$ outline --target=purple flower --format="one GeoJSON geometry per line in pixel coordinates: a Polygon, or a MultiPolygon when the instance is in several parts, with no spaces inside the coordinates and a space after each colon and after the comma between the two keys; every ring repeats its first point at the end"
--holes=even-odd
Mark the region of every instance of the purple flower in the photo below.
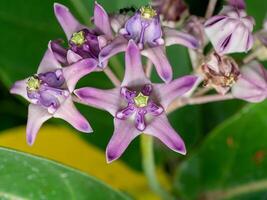
{"type": "Polygon", "coordinates": [[[102,47],[106,45],[107,41],[112,38],[112,31],[108,16],[106,12],[99,4],[95,3],[94,12],[94,23],[96,27],[95,29],[90,29],[84,25],[80,24],[74,16],[70,12],[68,8],[60,4],[56,3],[54,5],[54,11],[57,18],[59,22],[67,37],[69,45],[69,49],[67,55],[67,59],[70,64],[86,58],[93,58],[98,60],[98,56],[100,51],[102,47]]]}
{"type": "Polygon", "coordinates": [[[227,56],[222,56],[218,55],[215,51],[206,58],[205,62],[201,65],[201,69],[200,69],[204,76],[204,85],[207,86],[213,87],[218,93],[225,95],[235,83],[238,79],[240,74],[238,66],[235,61],[231,58],[227,56]]]}
{"type": "Polygon", "coordinates": [[[63,119],[80,131],[85,132],[91,132],[92,130],[88,122],[79,112],[74,106],[71,95],[79,79],[85,75],[91,72],[96,68],[97,64],[95,60],[90,58],[79,61],[69,66],[63,68],[57,59],[57,54],[51,48],[58,44],[51,42],[49,42],[48,48],[38,68],[37,74],[23,80],[16,82],[10,90],[11,93],[20,95],[30,102],[28,111],[27,134],[27,141],[31,146],[34,142],[38,131],[44,122],[53,117],[63,119]]]}
{"type": "Polygon", "coordinates": [[[245,100],[251,102],[260,102],[266,99],[267,97],[267,72],[265,68],[258,62],[257,61],[253,61],[241,68],[241,76],[235,85],[233,86],[232,91],[233,96],[237,98],[245,100]]]}
{"type": "Polygon", "coordinates": [[[145,56],[153,62],[159,75],[164,81],[168,82],[172,80],[172,69],[167,57],[165,53],[165,46],[176,44],[181,44],[190,48],[197,48],[199,44],[197,40],[192,36],[188,34],[174,30],[176,29],[167,28],[162,27],[159,17],[157,13],[152,7],[148,6],[144,6],[139,9],[132,17],[127,20],[124,26],[120,31],[120,35],[114,39],[114,40],[101,50],[99,57],[99,62],[105,62],[110,58],[118,53],[126,50],[127,46],[129,40],[134,40],[138,46],[141,51],[141,54],[145,56]]]}
{"type": "Polygon", "coordinates": [[[178,97],[183,95],[193,87],[197,79],[195,76],[186,76],[175,80],[166,84],[153,84],[147,79],[143,70],[139,48],[138,47],[133,40],[130,40],[126,51],[126,64],[124,80],[119,88],[104,90],[86,87],[86,88],[77,89],[74,93],[80,98],[80,100],[87,104],[107,111],[114,116],[114,120],[115,130],[106,150],[107,162],[111,162],[119,158],[133,139],[142,133],[155,136],[171,149],[182,154],[186,153],[185,145],[182,139],[171,126],[168,121],[165,111],[171,102],[178,97]]]}
{"type": "Polygon", "coordinates": [[[237,52],[246,52],[252,48],[253,43],[253,39],[252,32],[254,24],[254,20],[251,16],[247,16],[247,14],[242,5],[242,1],[234,0],[230,1],[228,6],[224,6],[221,12],[217,15],[212,17],[206,21],[205,26],[205,31],[217,53],[222,54],[227,54],[237,52]]]}

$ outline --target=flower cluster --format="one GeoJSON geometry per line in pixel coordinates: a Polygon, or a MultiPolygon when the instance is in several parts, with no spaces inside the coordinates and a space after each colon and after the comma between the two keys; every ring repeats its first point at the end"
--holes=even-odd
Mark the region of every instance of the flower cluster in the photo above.
{"type": "MultiPolygon", "coordinates": [[[[253,42],[252,30],[254,23],[253,18],[248,16],[245,10],[245,3],[241,0],[230,0],[218,15],[206,19],[191,15],[186,21],[184,12],[188,13],[187,6],[182,0],[168,1],[168,5],[159,0],[155,0],[151,5],[142,6],[131,15],[127,13],[109,15],[102,6],[95,2],[93,21],[94,26],[89,27],[80,23],[65,6],[57,3],[54,4],[54,10],[57,20],[64,31],[68,42],[68,47],[64,48],[61,44],[61,40],[54,40],[50,42],[36,73],[28,78],[16,82],[10,90],[12,94],[19,94],[30,102],[28,113],[27,131],[27,142],[32,145],[40,128],[44,122],[53,117],[65,120],[78,130],[87,133],[93,131],[89,123],[74,106],[74,101],[108,111],[114,118],[114,131],[106,151],[107,161],[111,162],[121,156],[132,140],[142,133],[156,137],[168,147],[174,151],[185,154],[186,150],[183,140],[168,122],[167,113],[168,108],[172,103],[193,93],[202,80],[207,87],[214,88],[217,92],[224,95],[233,88],[232,93],[235,97],[254,102],[265,99],[267,84],[266,71],[255,61],[245,67],[240,71],[237,62],[227,54],[235,52],[246,52],[252,48],[253,42]],[[76,88],[77,82],[83,77],[95,73],[100,73],[108,68],[109,59],[121,52],[125,52],[125,71],[123,81],[113,89],[105,90],[90,87],[76,88]],[[202,60],[194,71],[194,75],[189,75],[173,79],[172,67],[166,54],[166,48],[171,45],[182,45],[198,56],[198,60],[202,60]],[[142,64],[142,56],[146,57],[154,66],[163,83],[152,83],[142,64]],[[203,51],[209,40],[215,49],[206,56],[203,51]],[[182,23],[184,28],[177,30],[175,23],[182,23]],[[164,21],[173,21],[172,26],[167,25],[164,21]]],[[[260,41],[266,46],[266,29],[257,34],[260,41]]]]}

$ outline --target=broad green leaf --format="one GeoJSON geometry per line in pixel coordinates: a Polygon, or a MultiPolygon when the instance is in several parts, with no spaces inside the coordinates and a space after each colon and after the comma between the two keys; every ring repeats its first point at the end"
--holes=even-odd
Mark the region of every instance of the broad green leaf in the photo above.
{"type": "Polygon", "coordinates": [[[129,199],[128,197],[112,189],[96,179],[76,170],[48,160],[30,155],[3,148],[0,148],[0,158],[1,156],[0,165],[0,199],[19,199],[23,200],[38,199],[56,199],[61,200],[65,199],[82,200],[93,199],[97,200],[108,199],[120,200],[129,199]]]}
{"type": "Polygon", "coordinates": [[[189,159],[184,162],[177,170],[175,185],[176,191],[186,199],[197,199],[205,196],[214,199],[237,199],[237,197],[242,195],[246,197],[249,195],[258,197],[253,199],[263,199],[267,189],[267,162],[266,158],[267,150],[267,111],[267,102],[247,106],[240,112],[222,124],[210,133],[208,137],[197,151],[189,155],[189,159]]]}

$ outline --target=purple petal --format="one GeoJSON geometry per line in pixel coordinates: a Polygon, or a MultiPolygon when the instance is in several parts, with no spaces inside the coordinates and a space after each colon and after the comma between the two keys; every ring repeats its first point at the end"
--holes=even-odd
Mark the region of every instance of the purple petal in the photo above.
{"type": "Polygon", "coordinates": [[[101,50],[99,54],[99,62],[102,63],[106,61],[110,58],[119,53],[125,51],[125,50],[127,47],[127,42],[128,42],[125,38],[121,37],[116,37],[113,41],[101,50]]]}
{"type": "Polygon", "coordinates": [[[11,88],[10,91],[11,94],[15,94],[20,95],[25,98],[25,99],[29,101],[29,99],[27,93],[27,84],[28,78],[26,78],[26,79],[18,81],[17,80],[11,88]]]}
{"type": "Polygon", "coordinates": [[[56,57],[53,51],[51,46],[52,44],[51,40],[48,45],[48,48],[40,64],[39,65],[37,72],[38,74],[40,73],[44,73],[54,71],[61,68],[61,66],[56,57]]]}
{"type": "Polygon", "coordinates": [[[159,47],[149,48],[148,48],[142,51],[141,53],[149,59],[151,60],[154,65],[156,69],[158,74],[161,78],[163,80],[166,82],[170,82],[172,79],[172,68],[169,62],[167,56],[166,58],[165,50],[163,46],[157,46],[159,47]]]}
{"type": "Polygon", "coordinates": [[[48,110],[38,105],[30,104],[28,110],[28,118],[26,131],[27,135],[26,134],[27,139],[27,143],[32,146],[36,138],[38,132],[43,123],[52,117],[53,116],[46,111],[48,110]]]}
{"type": "Polygon", "coordinates": [[[106,154],[107,162],[110,163],[115,160],[119,158],[131,142],[133,139],[137,137],[140,133],[141,132],[137,130],[132,123],[126,120],[124,120],[114,119],[114,122],[115,130],[111,139],[110,140],[106,150],[106,154]]]}
{"type": "Polygon", "coordinates": [[[134,105],[128,105],[127,107],[121,110],[116,113],[116,118],[123,120],[127,119],[128,118],[135,112],[135,108],[134,105]]]}
{"type": "Polygon", "coordinates": [[[138,47],[133,40],[130,40],[126,51],[125,58],[125,66],[126,64],[124,78],[122,84],[122,86],[129,86],[127,87],[134,86],[147,84],[151,83],[150,82],[145,75],[142,64],[141,60],[141,56],[140,51],[138,47]]]}
{"type": "Polygon", "coordinates": [[[246,7],[245,1],[243,0],[228,0],[228,4],[238,9],[245,9],[246,7]]]}
{"type": "Polygon", "coordinates": [[[184,76],[180,78],[176,79],[171,82],[167,84],[156,84],[154,88],[155,88],[156,92],[157,92],[160,99],[161,104],[164,108],[166,110],[169,104],[174,100],[179,97],[183,95],[191,89],[195,84],[198,78],[197,76],[189,75],[188,76],[184,76]]]}
{"type": "Polygon", "coordinates": [[[88,59],[84,59],[73,64],[67,67],[64,67],[63,70],[64,76],[67,83],[68,88],[71,93],[74,90],[77,83],[82,77],[92,72],[97,66],[97,64],[98,64],[96,60],[90,58],[88,59]]]}
{"type": "Polygon", "coordinates": [[[92,132],[92,129],[89,123],[88,122],[80,113],[75,107],[72,101],[71,97],[69,97],[63,102],[53,116],[53,117],[62,119],[66,121],[79,131],[87,133],[92,132]]]}
{"type": "Polygon", "coordinates": [[[261,64],[256,61],[253,61],[247,65],[242,68],[241,72],[241,76],[233,87],[232,90],[232,94],[237,98],[245,100],[251,102],[259,102],[264,100],[267,96],[267,73],[266,71],[261,64]]]}
{"type": "Polygon", "coordinates": [[[174,151],[184,155],[186,154],[186,148],[182,138],[179,135],[171,126],[165,114],[162,114],[154,119],[150,125],[147,128],[145,132],[145,134],[154,136],[155,137],[156,137],[168,147],[174,151]]]}
{"type": "Polygon", "coordinates": [[[67,54],[67,50],[60,45],[60,44],[64,42],[60,40],[55,40],[57,41],[52,41],[51,44],[51,48],[56,58],[60,63],[65,64],[67,63],[67,59],[66,58],[67,54]]]}
{"type": "Polygon", "coordinates": [[[146,110],[141,110],[143,109],[139,110],[136,114],[135,121],[135,126],[138,130],[142,132],[143,131],[144,131],[146,127],[145,118],[146,110]]]}
{"type": "Polygon", "coordinates": [[[54,11],[57,19],[65,33],[68,39],[70,39],[72,36],[72,34],[81,30],[85,27],[79,23],[77,19],[73,16],[67,7],[61,4],[57,3],[55,3],[54,6],[54,11]]]}
{"type": "Polygon", "coordinates": [[[150,102],[147,108],[147,112],[153,115],[153,116],[157,116],[161,114],[164,110],[161,106],[159,106],[152,102],[150,102]]]}
{"type": "Polygon", "coordinates": [[[189,34],[175,30],[175,29],[168,28],[164,28],[165,41],[165,45],[168,46],[176,44],[180,44],[189,48],[195,49],[199,47],[199,42],[196,38],[189,34]]]}
{"type": "Polygon", "coordinates": [[[94,16],[94,23],[97,28],[110,38],[112,38],[112,32],[110,23],[108,14],[106,12],[103,7],[96,2],[95,1],[94,16]]]}
{"type": "Polygon", "coordinates": [[[72,64],[79,61],[79,60],[84,59],[82,57],[73,51],[72,50],[68,50],[67,53],[67,60],[69,64],[72,64]]]}
{"type": "Polygon", "coordinates": [[[86,87],[87,88],[83,88],[75,90],[74,92],[80,100],[86,104],[87,104],[94,107],[105,110],[112,114],[114,117],[120,106],[119,104],[121,100],[120,91],[120,89],[118,88],[113,89],[109,90],[104,90],[86,87]]]}

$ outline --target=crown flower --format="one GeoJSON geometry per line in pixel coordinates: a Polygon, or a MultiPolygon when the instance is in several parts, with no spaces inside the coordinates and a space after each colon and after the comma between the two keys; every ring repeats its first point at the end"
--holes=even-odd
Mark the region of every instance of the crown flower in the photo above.
{"type": "Polygon", "coordinates": [[[192,36],[186,33],[162,26],[158,13],[150,6],[144,6],[139,9],[135,14],[126,21],[124,27],[119,31],[120,35],[118,36],[110,43],[102,49],[99,55],[99,61],[104,62],[113,56],[117,54],[126,50],[129,40],[133,40],[137,44],[142,55],[145,56],[152,61],[158,73],[162,80],[166,82],[170,82],[172,78],[172,68],[165,53],[165,46],[169,46],[175,44],[180,44],[193,49],[198,48],[199,44],[198,40],[192,36]]]}
{"type": "Polygon", "coordinates": [[[96,28],[90,28],[78,22],[78,21],[71,13],[68,8],[63,5],[56,3],[54,5],[54,11],[57,19],[65,33],[68,40],[69,47],[67,54],[67,61],[71,64],[78,61],[82,59],[91,58],[98,60],[98,56],[102,47],[106,45],[107,41],[113,38],[112,31],[108,15],[101,5],[95,2],[94,15],[93,19],[96,28]]]}
{"type": "Polygon", "coordinates": [[[76,84],[80,78],[93,71],[97,65],[97,62],[92,58],[85,59],[63,68],[57,58],[58,54],[53,51],[52,47],[57,46],[57,43],[49,42],[48,48],[39,66],[36,74],[30,77],[20,81],[17,81],[10,90],[11,93],[20,95],[30,102],[28,110],[27,135],[27,141],[31,146],[34,142],[38,131],[44,122],[53,117],[65,120],[78,130],[84,132],[92,132],[92,129],[87,121],[74,106],[71,95],[74,89],[76,84]]]}
{"type": "Polygon", "coordinates": [[[185,76],[165,84],[153,84],[147,79],[143,70],[139,48],[133,40],[130,41],[126,50],[126,67],[123,81],[120,87],[109,90],[103,90],[87,87],[75,90],[75,93],[82,102],[91,106],[106,110],[107,111],[114,116],[114,122],[115,130],[106,150],[107,161],[111,162],[119,158],[133,139],[142,134],[146,134],[154,136],[160,140],[171,149],[182,154],[186,153],[185,145],[182,139],[171,126],[168,121],[165,111],[170,103],[175,99],[183,95],[193,87],[197,79],[197,76],[185,76]]]}

